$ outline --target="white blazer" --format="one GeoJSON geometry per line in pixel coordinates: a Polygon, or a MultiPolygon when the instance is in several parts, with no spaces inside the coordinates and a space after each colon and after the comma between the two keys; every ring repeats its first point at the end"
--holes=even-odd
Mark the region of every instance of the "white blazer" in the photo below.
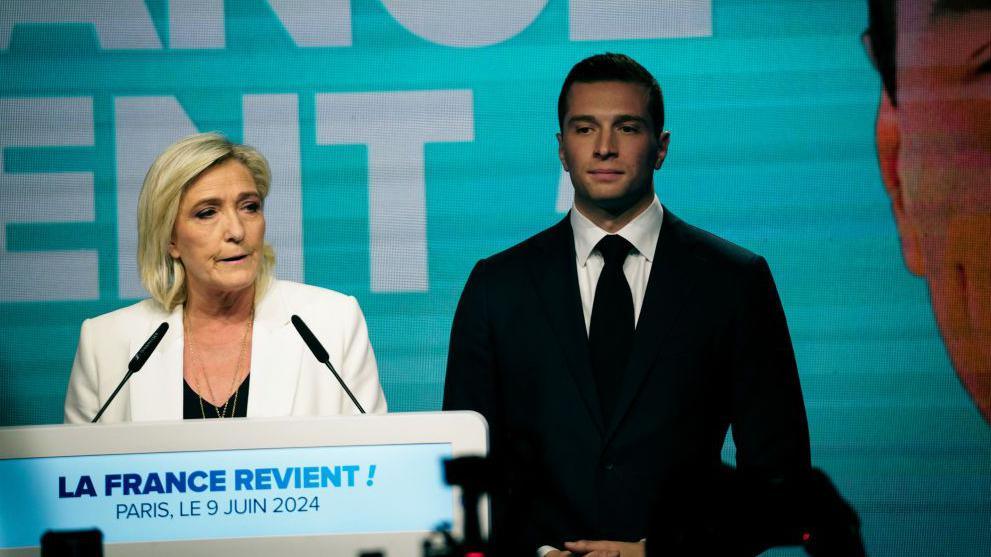
{"type": "MultiPolygon", "coordinates": [[[[358,413],[356,408],[328,369],[316,360],[290,322],[293,313],[301,317],[328,351],[332,364],[368,413],[385,413],[387,408],[363,314],[355,298],[326,289],[292,282],[274,280],[255,308],[247,417],[313,416],[358,413]]],[[[128,362],[156,328],[165,320],[170,325],[167,333],[141,370],[133,375],[101,418],[100,423],[183,419],[183,305],[178,306],[169,314],[154,300],[145,301],[84,321],[65,399],[65,422],[70,423],[89,423],[126,373],[128,362]]]]}

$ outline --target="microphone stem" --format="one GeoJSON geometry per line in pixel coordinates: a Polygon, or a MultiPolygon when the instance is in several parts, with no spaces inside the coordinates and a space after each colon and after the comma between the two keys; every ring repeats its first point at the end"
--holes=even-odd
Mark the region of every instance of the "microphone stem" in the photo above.
{"type": "Polygon", "coordinates": [[[342,387],[344,391],[350,398],[361,414],[365,414],[365,411],[356,398],[345,384],[343,380],[328,360],[324,362],[327,367],[333,374],[342,387]]]}
{"type": "Polygon", "coordinates": [[[104,404],[99,411],[96,416],[92,419],[91,423],[96,423],[108,407],[110,403],[114,400],[116,396],[130,377],[135,372],[129,370],[123,379],[104,404]]]}

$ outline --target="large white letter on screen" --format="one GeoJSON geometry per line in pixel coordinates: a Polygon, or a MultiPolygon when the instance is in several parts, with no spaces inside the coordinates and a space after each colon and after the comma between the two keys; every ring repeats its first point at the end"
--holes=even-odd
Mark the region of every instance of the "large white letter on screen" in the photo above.
{"type": "Polygon", "coordinates": [[[706,37],[712,35],[712,11],[711,0],[656,0],[649,2],[641,0],[616,0],[607,2],[600,0],[570,0],[570,40],[595,40],[650,39],[688,37],[706,37]]]}
{"type": "Polygon", "coordinates": [[[424,143],[474,141],[472,92],[468,90],[423,91],[339,94],[320,94],[316,96],[317,144],[367,144],[369,159],[369,210],[371,291],[376,292],[421,292],[428,291],[424,143]]]}
{"type": "Polygon", "coordinates": [[[155,158],[167,147],[177,140],[198,131],[176,99],[170,96],[155,97],[120,97],[115,99],[117,192],[118,283],[120,299],[147,297],[147,292],[141,284],[137,268],[137,204],[144,177],[155,158]]]}
{"type": "MultiPolygon", "coordinates": [[[[298,46],[307,47],[351,46],[350,0],[267,0],[284,27],[298,46]]],[[[223,0],[169,0],[170,49],[224,48],[226,43],[223,0]]]]}
{"type": "Polygon", "coordinates": [[[41,173],[7,173],[3,165],[6,147],[94,146],[94,132],[92,98],[16,98],[0,99],[0,285],[0,301],[38,301],[99,299],[98,254],[93,250],[28,252],[8,252],[6,238],[7,224],[13,222],[85,222],[94,220],[93,174],[89,172],[41,173]]]}
{"type": "Polygon", "coordinates": [[[168,6],[169,26],[169,49],[216,49],[225,47],[225,25],[223,0],[169,0],[168,6]]]}
{"type": "Polygon", "coordinates": [[[301,163],[298,115],[298,99],[296,94],[274,94],[270,95],[244,95],[243,100],[243,135],[245,143],[254,147],[265,156],[271,166],[272,182],[263,210],[266,216],[266,241],[273,246],[276,253],[276,271],[279,278],[300,282],[304,281],[303,247],[302,234],[301,163]]]}
{"type": "Polygon", "coordinates": [[[19,23],[88,23],[94,26],[100,46],[105,49],[161,49],[162,45],[143,0],[75,0],[53,1],[27,0],[4,0],[4,5],[0,10],[0,49],[8,49],[13,27],[19,23]]]}
{"type": "Polygon", "coordinates": [[[465,47],[475,47],[493,45],[514,37],[531,24],[546,6],[548,0],[518,0],[514,2],[501,2],[489,0],[434,0],[415,2],[404,0],[382,0],[383,4],[395,20],[412,33],[427,40],[444,46],[465,47]]]}
{"type": "Polygon", "coordinates": [[[269,0],[270,5],[296,44],[301,47],[351,46],[351,27],[350,0],[269,0]]]}

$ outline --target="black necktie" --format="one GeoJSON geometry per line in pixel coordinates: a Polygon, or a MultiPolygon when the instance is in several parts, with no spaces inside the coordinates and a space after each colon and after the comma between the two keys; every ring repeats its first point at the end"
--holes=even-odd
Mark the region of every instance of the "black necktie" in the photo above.
{"type": "Polygon", "coordinates": [[[627,365],[632,347],[635,325],[634,308],[631,289],[623,271],[623,264],[633,246],[625,239],[618,235],[607,235],[596,246],[606,262],[597,283],[589,328],[589,341],[591,361],[604,420],[608,422],[612,414],[624,371],[627,365]]]}

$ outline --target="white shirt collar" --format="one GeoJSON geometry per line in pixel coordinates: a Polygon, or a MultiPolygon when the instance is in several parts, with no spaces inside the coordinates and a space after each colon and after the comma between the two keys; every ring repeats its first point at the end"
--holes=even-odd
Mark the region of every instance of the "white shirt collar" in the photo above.
{"type": "MultiPolygon", "coordinates": [[[[649,261],[653,261],[663,218],[663,208],[655,194],[653,201],[645,210],[616,233],[621,236],[632,244],[637,251],[649,261]]],[[[570,212],[570,223],[574,233],[576,253],[579,265],[584,267],[598,242],[608,233],[596,225],[573,206],[570,212]]]]}

